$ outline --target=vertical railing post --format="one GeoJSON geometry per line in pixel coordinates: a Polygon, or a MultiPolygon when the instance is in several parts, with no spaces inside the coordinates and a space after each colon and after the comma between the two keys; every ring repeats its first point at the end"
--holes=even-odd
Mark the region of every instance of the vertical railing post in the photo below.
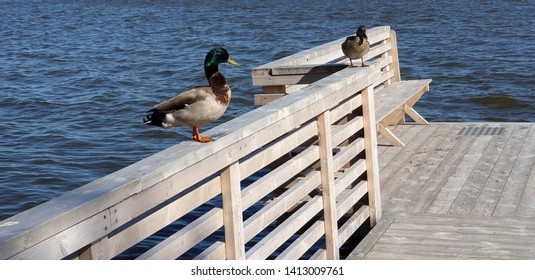
{"type": "Polygon", "coordinates": [[[380,187],[378,162],[377,139],[377,135],[374,100],[373,93],[373,87],[370,86],[362,90],[362,104],[363,112],[364,132],[365,150],[367,174],[367,179],[368,193],[370,212],[370,221],[372,227],[381,219],[381,202],[380,187]]]}
{"type": "Polygon", "coordinates": [[[394,72],[394,76],[390,79],[393,82],[397,82],[401,81],[400,72],[400,68],[397,43],[396,34],[395,30],[391,30],[390,33],[390,44],[391,42],[390,56],[392,57],[392,61],[391,68],[394,72]]]}
{"type": "Polygon", "coordinates": [[[336,260],[339,259],[339,240],[336,210],[336,195],[334,185],[334,173],[333,154],[331,132],[331,122],[330,111],[326,111],[318,117],[318,129],[320,158],[320,166],[322,190],[322,194],[324,214],[324,221],[326,241],[326,259],[336,260]]]}
{"type": "MultiPolygon", "coordinates": [[[[390,66],[389,67],[393,72],[393,77],[389,79],[386,83],[387,84],[392,84],[392,83],[401,81],[400,72],[400,67],[398,51],[396,35],[396,31],[392,30],[390,32],[390,36],[391,50],[390,48],[389,54],[392,58],[392,62],[390,66]]],[[[393,123],[402,124],[406,123],[405,122],[405,114],[401,114],[393,123]]]]}
{"type": "Polygon", "coordinates": [[[221,182],[223,206],[223,213],[225,240],[226,258],[230,260],[241,260],[245,259],[245,246],[244,241],[242,205],[240,179],[240,172],[239,163],[235,162],[222,171],[221,176],[221,182]]]}
{"type": "Polygon", "coordinates": [[[96,241],[81,249],[79,257],[80,260],[108,260],[112,258],[109,253],[109,240],[107,236],[96,241]]]}

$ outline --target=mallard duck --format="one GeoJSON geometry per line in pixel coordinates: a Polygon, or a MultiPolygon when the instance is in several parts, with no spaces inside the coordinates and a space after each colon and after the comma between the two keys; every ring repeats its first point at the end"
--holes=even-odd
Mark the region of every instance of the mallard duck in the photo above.
{"type": "Polygon", "coordinates": [[[350,36],[346,38],[346,40],[342,43],[341,47],[343,52],[350,60],[351,66],[349,67],[354,67],[352,60],[361,58],[363,68],[365,66],[364,62],[363,57],[369,50],[369,45],[368,38],[366,32],[365,26],[360,26],[357,31],[355,36],[350,36]]]}
{"type": "Polygon", "coordinates": [[[168,128],[174,126],[190,126],[193,130],[193,134],[192,138],[197,141],[203,143],[209,142],[213,140],[210,136],[201,136],[198,129],[218,119],[223,115],[227,108],[231,97],[231,90],[224,77],[219,71],[219,64],[227,62],[233,65],[240,66],[237,62],[230,57],[228,51],[221,47],[211,49],[206,56],[204,64],[204,70],[210,86],[208,87],[196,87],[181,93],[174,97],[162,103],[155,105],[153,109],[149,110],[144,120],[145,124],[153,125],[168,128]]]}

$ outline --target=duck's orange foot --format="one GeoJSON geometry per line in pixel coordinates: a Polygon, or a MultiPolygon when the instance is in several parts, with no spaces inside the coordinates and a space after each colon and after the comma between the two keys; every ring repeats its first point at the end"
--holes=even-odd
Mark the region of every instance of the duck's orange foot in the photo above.
{"type": "Polygon", "coordinates": [[[205,143],[213,141],[213,138],[209,136],[194,135],[193,134],[192,139],[201,143],[205,143]]]}
{"type": "Polygon", "coordinates": [[[199,128],[197,127],[193,127],[193,132],[192,139],[201,143],[205,143],[213,141],[212,137],[208,136],[201,136],[199,132],[199,128]]]}

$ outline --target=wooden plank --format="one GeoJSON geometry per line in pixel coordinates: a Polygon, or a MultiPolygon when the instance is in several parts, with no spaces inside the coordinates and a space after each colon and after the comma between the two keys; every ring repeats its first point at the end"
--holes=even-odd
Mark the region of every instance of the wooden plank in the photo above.
{"type": "MultiPolygon", "coordinates": [[[[353,188],[346,191],[338,192],[338,190],[343,190],[346,188],[338,181],[336,186],[338,194],[337,201],[336,209],[337,213],[337,217],[341,217],[345,214],[361,199],[367,194],[367,181],[361,181],[353,188]]],[[[347,239],[340,239],[340,244],[346,243],[347,239]]]]}
{"type": "Polygon", "coordinates": [[[445,126],[439,125],[437,130],[426,138],[422,139],[422,143],[417,149],[411,150],[411,155],[406,160],[406,162],[399,162],[402,166],[397,166],[397,171],[393,176],[395,177],[382,186],[386,189],[395,189],[395,192],[389,197],[393,197],[385,202],[385,208],[390,212],[418,212],[429,203],[426,199],[430,196],[429,191],[434,189],[433,186],[426,186],[432,175],[437,170],[455,142],[455,133],[458,131],[449,126],[445,126]],[[437,149],[440,145],[441,149],[437,149]]]}
{"type": "Polygon", "coordinates": [[[240,170],[241,180],[245,179],[259,170],[267,166],[282,156],[288,153],[303,143],[316,135],[317,131],[317,125],[314,123],[309,123],[296,131],[288,135],[258,153],[243,161],[240,165],[241,171],[240,170]]]}
{"type": "Polygon", "coordinates": [[[473,140],[467,138],[459,141],[457,134],[460,129],[461,125],[448,125],[440,124],[438,129],[433,136],[427,139],[425,144],[420,148],[420,152],[413,157],[409,168],[407,169],[412,171],[408,175],[407,180],[410,180],[410,198],[404,201],[406,210],[411,213],[417,213],[424,212],[431,203],[440,190],[438,186],[442,185],[451,174],[453,170],[462,157],[467,146],[465,142],[472,142],[473,140]]]}
{"type": "MultiPolygon", "coordinates": [[[[108,249],[108,255],[103,255],[102,259],[110,259],[153,234],[209,200],[221,193],[221,186],[220,177],[218,176],[180,198],[149,215],[140,221],[124,229],[120,232],[110,237],[106,240],[108,249]]],[[[125,219],[120,217],[119,213],[122,213],[123,206],[118,203],[111,211],[112,220],[125,219]]],[[[134,197],[128,200],[128,204],[133,203],[129,207],[134,207],[138,200],[134,197]]]]}
{"type": "Polygon", "coordinates": [[[533,168],[529,176],[527,181],[526,188],[522,196],[517,216],[521,217],[531,218],[535,217],[535,189],[534,191],[535,185],[535,168],[533,168]]]}
{"type": "Polygon", "coordinates": [[[309,175],[302,179],[293,187],[274,199],[274,200],[247,219],[244,224],[245,230],[245,239],[247,242],[287,211],[295,207],[298,203],[307,198],[309,193],[321,185],[321,179],[319,171],[312,171],[309,175]]]}
{"type": "Polygon", "coordinates": [[[370,221],[372,227],[381,219],[382,212],[379,173],[377,146],[377,137],[375,113],[374,96],[373,87],[368,87],[362,91],[362,103],[364,123],[365,145],[366,162],[367,168],[368,196],[370,211],[370,221]]]}
{"type": "Polygon", "coordinates": [[[334,189],[334,172],[335,172],[332,153],[333,153],[331,134],[331,125],[330,111],[326,111],[318,117],[318,129],[320,153],[320,158],[322,195],[326,243],[327,259],[335,260],[339,258],[339,249],[338,232],[336,210],[336,197],[334,189]]]}
{"type": "Polygon", "coordinates": [[[111,251],[111,247],[108,241],[108,237],[104,237],[97,241],[92,243],[85,248],[80,249],[78,259],[81,260],[100,260],[109,259],[114,255],[109,251],[111,251]]]}
{"type": "MultiPolygon", "coordinates": [[[[412,238],[417,239],[422,239],[426,237],[433,241],[437,241],[435,244],[442,242],[466,242],[498,240],[503,240],[503,242],[509,242],[513,241],[519,243],[524,238],[529,238],[534,242],[535,233],[525,228],[499,227],[485,227],[474,221],[471,225],[459,226],[454,223],[437,225],[431,224],[397,223],[391,226],[381,242],[387,242],[389,238],[395,237],[397,241],[402,238],[408,239],[412,238]],[[463,240],[458,240],[458,238],[464,236],[463,240]],[[442,240],[434,240],[439,238],[442,240]]],[[[524,221],[519,221],[521,225],[524,221]]]]}
{"type": "Polygon", "coordinates": [[[389,128],[380,123],[378,123],[377,126],[377,130],[392,146],[397,147],[405,147],[405,145],[389,128]]]}
{"type": "MultiPolygon", "coordinates": [[[[482,217],[433,214],[427,214],[404,214],[396,215],[396,222],[404,224],[425,225],[452,225],[464,227],[470,227],[477,223],[477,226],[484,227],[494,228],[498,227],[503,228],[509,228],[520,229],[535,230],[535,222],[534,220],[519,218],[503,217],[481,216],[482,217]]],[[[390,214],[394,216],[394,213],[390,214]]]]}
{"type": "MultiPolygon", "coordinates": [[[[383,170],[388,164],[390,162],[395,159],[398,154],[404,149],[400,147],[393,147],[380,133],[378,136],[378,146],[379,160],[380,176],[383,177],[382,174],[383,170]]],[[[414,138],[419,137],[419,135],[424,128],[423,126],[405,125],[399,125],[390,128],[400,140],[404,143],[408,143],[412,142],[414,138]]]]}
{"type": "Polygon", "coordinates": [[[389,39],[392,46],[390,50],[389,56],[393,58],[392,60],[392,64],[390,65],[390,69],[392,69],[394,73],[394,75],[390,83],[399,82],[401,81],[400,70],[399,59],[397,41],[396,33],[394,30],[390,30],[390,37],[389,39]]]}
{"type": "Polygon", "coordinates": [[[304,65],[280,66],[271,69],[271,76],[298,75],[321,74],[327,74],[329,75],[339,71],[346,68],[346,65],[336,64],[308,64],[304,65]]]}
{"type": "MultiPolygon", "coordinates": [[[[367,258],[369,259],[418,260],[432,259],[435,260],[441,259],[454,260],[467,260],[471,259],[480,260],[504,260],[508,259],[517,260],[521,260],[532,259],[535,254],[535,252],[528,247],[510,246],[503,246],[488,241],[486,242],[470,244],[463,243],[457,244],[464,247],[449,246],[446,244],[435,245],[422,242],[411,243],[395,246],[391,244],[380,244],[375,247],[375,251],[371,252],[367,258]]],[[[528,242],[528,246],[533,244],[528,242]]]]}
{"type": "MultiPolygon", "coordinates": [[[[354,165],[346,172],[341,176],[336,179],[335,185],[335,189],[337,197],[344,195],[337,204],[336,210],[337,212],[337,217],[342,217],[361,197],[367,193],[367,185],[365,181],[361,182],[351,190],[348,194],[345,195],[341,192],[365,170],[363,159],[360,162],[354,165]]],[[[296,240],[277,257],[277,259],[296,259],[303,255],[313,244],[319,240],[324,233],[324,224],[321,220],[316,222],[301,235],[299,239],[296,240]]],[[[352,228],[347,227],[343,229],[346,235],[350,232],[352,228]]],[[[366,218],[369,217],[369,210],[366,214],[366,218]]],[[[354,221],[351,225],[355,225],[357,218],[354,221]]],[[[361,219],[364,216],[358,215],[361,219]]],[[[341,244],[346,241],[344,240],[341,244]]]]}
{"type": "Polygon", "coordinates": [[[349,239],[365,222],[370,216],[369,207],[365,205],[363,205],[344,223],[340,229],[340,243],[343,244],[349,240],[349,239]]]}
{"type": "Polygon", "coordinates": [[[381,69],[381,73],[380,75],[376,77],[376,79],[373,84],[376,92],[378,92],[388,86],[387,82],[394,77],[395,74],[393,70],[389,70],[389,66],[392,62],[392,57],[388,56],[386,57],[381,59],[380,61],[381,69]]]}
{"type": "Polygon", "coordinates": [[[517,125],[507,142],[495,166],[493,171],[486,182],[482,192],[479,196],[471,212],[471,215],[484,216],[489,216],[493,214],[499,199],[503,194],[507,179],[509,176],[520,151],[519,147],[521,147],[529,130],[522,128],[526,126],[517,125]]]}
{"type": "Polygon", "coordinates": [[[515,213],[520,217],[531,218],[535,217],[535,163],[532,162],[535,158],[535,149],[532,148],[535,142],[535,135],[533,135],[535,128],[534,124],[531,124],[530,134],[526,140],[522,149],[524,150],[520,153],[518,161],[519,165],[525,166],[522,168],[526,170],[525,176],[515,176],[513,177],[523,181],[518,182],[520,185],[524,185],[524,189],[520,200],[518,204],[518,208],[515,213]],[[531,168],[529,162],[531,162],[531,168]],[[527,152],[523,152],[527,150],[527,152]]]}
{"type": "Polygon", "coordinates": [[[215,242],[208,248],[192,259],[195,260],[221,260],[225,259],[226,255],[225,250],[221,249],[225,246],[223,242],[215,242]]]}
{"type": "Polygon", "coordinates": [[[364,259],[372,249],[379,240],[384,233],[390,226],[394,222],[395,218],[386,216],[374,227],[371,230],[359,243],[347,257],[348,260],[357,260],[364,259]]]}
{"type": "MultiPolygon", "coordinates": [[[[364,205],[363,204],[342,226],[339,231],[340,245],[346,242],[350,236],[354,234],[359,227],[370,217],[370,211],[368,206],[364,205]]],[[[343,213],[347,212],[349,208],[353,206],[354,202],[358,201],[358,198],[363,196],[366,192],[367,187],[365,183],[363,183],[356,187],[349,193],[349,198],[345,198],[343,202],[339,203],[339,207],[337,207],[338,217],[341,217],[343,213]]],[[[327,258],[327,250],[320,248],[313,255],[310,259],[323,259],[327,258]]],[[[316,224],[313,226],[322,226],[316,224]]]]}
{"type": "Polygon", "coordinates": [[[528,257],[532,258],[535,254],[535,250],[531,248],[535,243],[532,236],[525,236],[522,231],[515,232],[513,231],[496,231],[490,228],[485,228],[473,227],[465,228],[453,226],[445,227],[413,227],[408,224],[406,228],[401,224],[394,224],[389,229],[381,238],[381,244],[387,245],[388,244],[395,248],[405,247],[407,251],[428,252],[438,252],[442,253],[446,252],[450,252],[454,258],[463,258],[467,256],[474,257],[503,259],[508,258],[528,257]]]}
{"type": "MultiPolygon", "coordinates": [[[[275,86],[290,85],[307,84],[311,84],[332,75],[332,73],[310,73],[312,74],[300,75],[290,75],[268,76],[257,76],[253,77],[253,86],[275,86]]],[[[289,69],[288,67],[283,69],[289,69]]]]}
{"type": "Polygon", "coordinates": [[[398,175],[407,174],[408,169],[407,162],[409,162],[414,153],[420,149],[427,142],[428,138],[435,134],[439,127],[438,125],[433,125],[432,125],[423,130],[418,128],[411,130],[411,134],[417,132],[418,136],[413,137],[413,140],[405,147],[392,157],[383,168],[380,173],[381,179],[381,189],[384,209],[388,209],[388,205],[395,195],[399,188],[399,184],[395,182],[397,179],[398,175]]]}
{"type": "MultiPolygon", "coordinates": [[[[355,214],[350,217],[343,225],[340,230],[340,239],[342,244],[347,241],[350,236],[363,224],[365,220],[369,218],[369,214],[370,214],[368,206],[363,206],[357,210],[355,214]]],[[[326,256],[326,249],[318,249],[316,253],[312,257],[311,259],[324,259],[326,256]]]]}
{"type": "MultiPolygon", "coordinates": [[[[337,176],[335,184],[336,184],[337,188],[341,185],[341,190],[350,187],[352,183],[354,183],[357,178],[363,174],[366,170],[366,160],[360,159],[348,168],[344,169],[344,172],[338,176],[337,176]]],[[[355,150],[353,145],[346,148],[347,151],[351,151],[355,150]]],[[[339,166],[336,162],[334,166],[339,166]]]]}
{"type": "Polygon", "coordinates": [[[427,213],[446,214],[461,190],[463,185],[465,184],[474,168],[481,157],[483,152],[489,143],[490,141],[490,137],[474,137],[475,139],[464,155],[445,182],[440,186],[440,190],[435,198],[426,211],[427,213]]]}
{"type": "Polygon", "coordinates": [[[530,245],[534,243],[533,238],[533,229],[535,224],[532,220],[506,218],[506,219],[471,218],[437,215],[418,215],[414,216],[402,216],[389,225],[380,238],[367,252],[358,256],[371,259],[424,259],[431,258],[464,259],[472,258],[487,259],[519,259],[532,258],[535,252],[530,245]]]}
{"type": "Polygon", "coordinates": [[[326,251],[323,249],[319,249],[321,250],[316,251],[316,253],[311,256],[310,260],[325,260],[326,258],[326,251]]]}
{"type": "Polygon", "coordinates": [[[296,260],[300,258],[304,254],[320,239],[324,232],[324,226],[322,220],[317,221],[303,233],[302,233],[300,237],[293,242],[282,252],[276,257],[276,260],[296,260]]]}
{"type": "Polygon", "coordinates": [[[333,146],[337,146],[339,145],[353,136],[361,130],[363,129],[363,118],[361,117],[356,117],[344,125],[332,125],[334,131],[336,128],[336,131],[332,137],[332,144],[333,146]]]}
{"type": "Polygon", "coordinates": [[[201,217],[197,219],[189,224],[185,227],[153,247],[136,259],[156,259],[160,260],[167,259],[175,259],[220,228],[223,224],[223,210],[220,208],[214,208],[201,217]],[[207,219],[202,217],[210,217],[207,219]]]}
{"type": "Polygon", "coordinates": [[[111,222],[109,209],[104,211],[94,216],[49,238],[30,247],[15,255],[10,257],[10,259],[29,260],[61,259],[75,252],[89,244],[94,240],[95,236],[105,236],[110,232],[111,222]]]}
{"type": "Polygon", "coordinates": [[[241,260],[245,259],[245,247],[243,227],[243,217],[242,213],[243,209],[241,196],[240,171],[239,163],[235,162],[221,172],[221,183],[222,197],[225,238],[226,259],[233,260],[241,260]]]}
{"type": "MultiPolygon", "coordinates": [[[[503,150],[505,145],[513,130],[509,128],[504,135],[494,136],[485,136],[487,137],[491,137],[490,141],[487,147],[484,151],[479,161],[475,164],[474,169],[448,211],[448,214],[459,215],[469,215],[473,208],[476,202],[478,197],[481,193],[486,182],[493,170],[498,160],[500,154],[503,150]]],[[[468,128],[472,126],[464,126],[468,128]]]]}
{"type": "MultiPolygon", "coordinates": [[[[258,86],[276,86],[302,84],[310,84],[323,78],[346,67],[346,64],[332,64],[331,62],[344,56],[341,51],[340,46],[345,37],[315,48],[310,49],[265,65],[253,69],[252,74],[253,85],[258,86]]],[[[391,43],[387,43],[371,47],[369,52],[365,55],[364,59],[368,60],[389,51],[391,47],[391,43]]],[[[370,42],[381,39],[382,40],[386,39],[388,32],[383,32],[387,29],[380,30],[384,34],[380,37],[376,36],[376,31],[371,29],[367,32],[373,35],[368,35],[370,42]]],[[[392,62],[391,59],[381,63],[387,65],[392,62]]],[[[345,62],[345,59],[340,61],[336,63],[345,62]]]]}
{"type": "Polygon", "coordinates": [[[247,251],[247,260],[254,260],[265,259],[268,257],[289,238],[303,226],[322,210],[322,199],[316,196],[308,201],[304,206],[300,208],[276,228],[265,236],[264,238],[254,245],[251,249],[247,251]]]}
{"type": "Polygon", "coordinates": [[[397,109],[403,108],[403,104],[414,96],[421,96],[426,90],[431,82],[430,78],[423,80],[413,80],[398,82],[394,83],[375,94],[376,104],[376,116],[378,120],[382,120],[397,109]]]}
{"type": "Polygon", "coordinates": [[[378,59],[382,59],[383,58],[378,56],[382,56],[385,53],[389,52],[391,50],[392,46],[391,44],[385,41],[382,42],[384,43],[374,46],[373,45],[365,56],[364,54],[364,61],[367,61],[374,58],[378,59]],[[380,58],[375,58],[378,57],[380,58]]]}
{"type": "Polygon", "coordinates": [[[404,104],[403,109],[403,111],[413,119],[416,123],[424,125],[428,125],[429,123],[418,113],[411,107],[406,104],[404,104]]]}
{"type": "Polygon", "coordinates": [[[262,87],[264,95],[265,94],[283,94],[283,95],[287,93],[285,85],[276,85],[274,86],[264,86],[262,87]]]}
{"type": "Polygon", "coordinates": [[[302,170],[318,160],[319,148],[318,146],[310,146],[304,151],[295,156],[290,160],[269,173],[269,176],[264,176],[247,187],[242,192],[244,209],[248,208],[261,199],[302,171],[302,170]]]}
{"type": "Polygon", "coordinates": [[[254,97],[254,105],[258,106],[262,106],[267,104],[282,97],[286,95],[287,94],[282,93],[278,93],[276,94],[255,94],[254,97]]]}
{"type": "Polygon", "coordinates": [[[343,103],[331,110],[332,114],[332,119],[333,123],[334,123],[351,113],[356,109],[362,105],[361,95],[359,93],[349,100],[343,103]]]}

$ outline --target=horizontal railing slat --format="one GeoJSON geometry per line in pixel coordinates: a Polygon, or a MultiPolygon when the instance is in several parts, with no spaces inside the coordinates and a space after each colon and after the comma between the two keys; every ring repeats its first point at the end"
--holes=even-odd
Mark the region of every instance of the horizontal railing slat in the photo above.
{"type": "MultiPolygon", "coordinates": [[[[107,241],[112,249],[115,251],[111,252],[110,258],[120,253],[148,237],[206,202],[221,193],[220,178],[216,177],[205,184],[160,209],[131,226],[112,236],[107,241]]],[[[121,209],[120,204],[113,208],[121,209]]]]}
{"type": "Polygon", "coordinates": [[[274,161],[278,159],[309,139],[316,135],[316,127],[315,123],[309,123],[295,132],[265,149],[259,153],[247,159],[240,164],[241,170],[241,177],[244,179],[270,164],[274,161]]]}
{"type": "Polygon", "coordinates": [[[300,208],[287,219],[246,252],[247,259],[250,260],[265,259],[270,255],[289,238],[308,222],[322,210],[322,202],[321,197],[316,196],[308,201],[305,205],[300,208]]]}
{"type": "Polygon", "coordinates": [[[164,240],[155,247],[153,247],[136,259],[174,259],[176,258],[188,250],[220,228],[223,224],[223,210],[220,208],[214,208],[203,216],[210,217],[210,219],[197,219],[172,235],[171,237],[164,240]]]}

